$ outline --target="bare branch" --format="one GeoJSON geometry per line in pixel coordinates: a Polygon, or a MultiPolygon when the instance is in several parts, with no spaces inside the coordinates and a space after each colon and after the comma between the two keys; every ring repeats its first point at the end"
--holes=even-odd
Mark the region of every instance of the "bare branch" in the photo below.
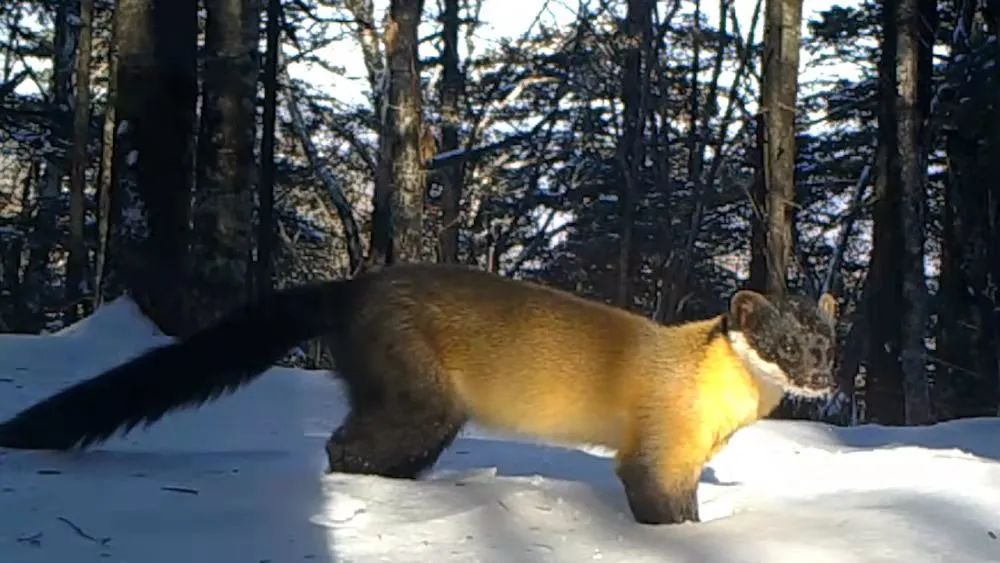
{"type": "MultiPolygon", "coordinates": [[[[316,175],[321,181],[335,208],[343,226],[346,240],[350,269],[352,273],[358,271],[363,260],[360,231],[353,214],[353,207],[345,196],[342,185],[320,158],[316,147],[310,136],[300,109],[295,87],[288,87],[284,93],[294,132],[307,156],[308,160],[316,175]]],[[[292,84],[286,75],[286,83],[292,84]]]]}

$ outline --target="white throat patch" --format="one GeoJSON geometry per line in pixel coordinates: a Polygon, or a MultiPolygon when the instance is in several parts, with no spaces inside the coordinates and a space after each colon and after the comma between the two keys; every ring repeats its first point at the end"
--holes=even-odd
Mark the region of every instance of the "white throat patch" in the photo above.
{"type": "Polygon", "coordinates": [[[779,388],[783,390],[789,387],[790,381],[787,374],[776,364],[763,359],[747,340],[744,334],[740,331],[728,331],[728,338],[734,351],[750,372],[762,385],[779,388]]]}
{"type": "Polygon", "coordinates": [[[802,398],[819,398],[827,396],[828,392],[809,389],[792,384],[786,372],[774,363],[763,359],[747,340],[744,334],[740,331],[729,331],[728,336],[732,349],[741,360],[753,376],[758,380],[761,385],[802,398]]]}

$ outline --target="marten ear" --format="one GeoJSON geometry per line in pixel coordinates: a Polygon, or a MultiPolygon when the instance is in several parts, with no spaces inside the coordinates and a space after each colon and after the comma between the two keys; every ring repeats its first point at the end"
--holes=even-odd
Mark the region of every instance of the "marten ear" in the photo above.
{"type": "Polygon", "coordinates": [[[765,313],[776,314],[777,311],[773,304],[764,296],[754,291],[746,290],[739,290],[730,298],[730,317],[735,329],[742,330],[751,323],[751,319],[765,313]]]}
{"type": "Polygon", "coordinates": [[[837,302],[831,293],[825,293],[818,299],[818,307],[831,321],[835,321],[837,314],[837,302]]]}

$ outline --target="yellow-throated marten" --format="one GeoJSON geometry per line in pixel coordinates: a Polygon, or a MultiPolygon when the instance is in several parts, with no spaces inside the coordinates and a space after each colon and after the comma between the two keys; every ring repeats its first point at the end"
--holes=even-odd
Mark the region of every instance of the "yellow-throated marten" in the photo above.
{"type": "Polygon", "coordinates": [[[38,403],[0,425],[0,446],[37,449],[83,448],[140,424],[151,424],[171,410],[198,405],[248,383],[299,342],[322,335],[329,342],[337,373],[346,381],[352,410],[326,443],[330,471],[413,478],[432,465],[468,418],[497,429],[523,433],[554,441],[601,444],[617,450],[616,469],[636,521],[647,523],[698,521],[696,490],[702,468],[736,430],[769,414],[785,393],[813,395],[833,388],[834,300],[826,294],[817,304],[795,297],[772,301],[748,290],[735,293],[727,312],[713,318],[666,327],[638,315],[541,286],[456,266],[416,264],[387,267],[358,277],[283,290],[232,313],[213,326],[186,339],[150,351],[38,403]]]}

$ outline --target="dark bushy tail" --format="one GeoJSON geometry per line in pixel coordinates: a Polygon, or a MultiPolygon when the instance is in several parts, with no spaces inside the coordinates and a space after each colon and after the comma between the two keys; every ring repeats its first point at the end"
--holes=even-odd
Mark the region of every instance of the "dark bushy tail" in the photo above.
{"type": "Polygon", "coordinates": [[[339,324],[337,319],[343,314],[348,282],[335,281],[277,292],[231,313],[214,325],[181,341],[154,349],[88,380],[72,386],[32,406],[0,425],[0,446],[25,449],[68,449],[102,442],[121,430],[127,432],[141,423],[148,426],[172,410],[197,406],[231,392],[255,379],[296,344],[331,331],[339,324]]]}

